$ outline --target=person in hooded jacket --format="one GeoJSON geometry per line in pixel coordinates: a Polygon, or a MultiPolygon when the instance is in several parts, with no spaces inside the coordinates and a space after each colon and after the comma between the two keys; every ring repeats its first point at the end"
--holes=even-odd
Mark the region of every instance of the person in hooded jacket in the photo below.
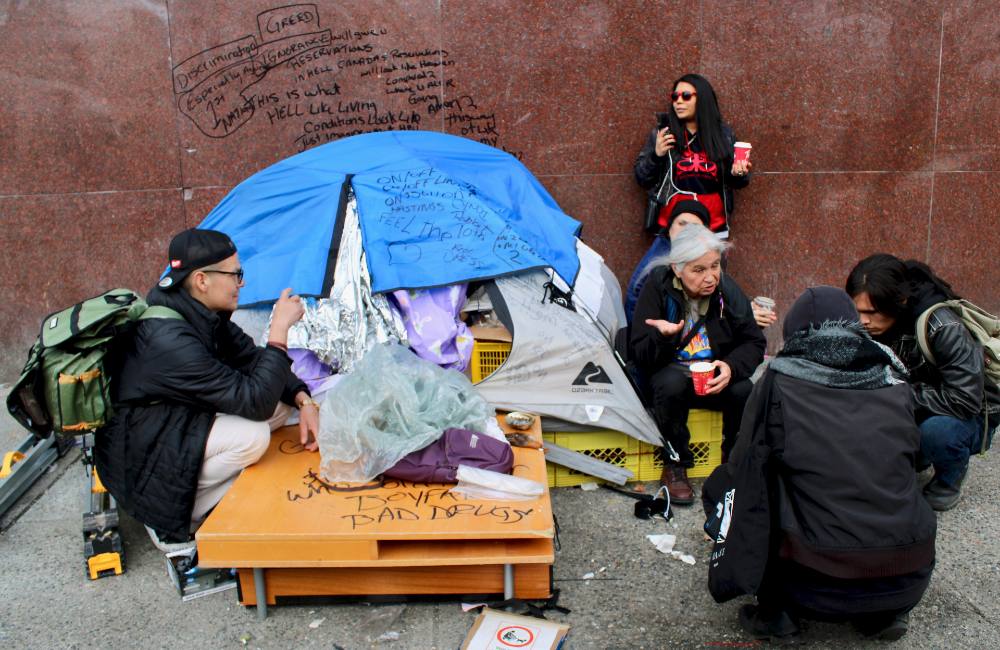
{"type": "Polygon", "coordinates": [[[256,462],[268,448],[271,431],[284,423],[295,406],[299,407],[301,443],[315,451],[319,409],[303,382],[293,375],[287,351],[287,331],[304,313],[299,298],[286,289],[275,305],[267,344],[259,347],[229,318],[237,306],[244,277],[235,246],[228,236],[218,231],[190,229],[177,234],[169,245],[169,271],[148,294],[147,303],[173,309],[181,318],[154,318],[140,321],[118,351],[119,360],[112,387],[114,415],[95,435],[95,462],[102,481],[124,510],[146,525],[158,546],[184,543],[221,498],[243,468],[256,462]]]}
{"type": "Polygon", "coordinates": [[[927,320],[927,339],[932,358],[925,358],[917,343],[916,324],[919,316],[936,304],[959,298],[948,283],[939,277],[925,264],[915,260],[903,261],[892,255],[880,253],[868,257],[857,264],[848,277],[846,289],[855,302],[862,324],[873,338],[891,347],[907,367],[915,405],[914,416],[921,432],[921,455],[918,469],[934,466],[934,477],[924,488],[924,496],[936,511],[950,510],[959,502],[971,455],[989,447],[993,432],[1000,423],[1000,388],[984,374],[984,348],[970,333],[954,310],[946,306],[935,309],[927,320]]]}
{"type": "Polygon", "coordinates": [[[910,388],[898,377],[906,370],[888,348],[872,340],[860,325],[852,299],[841,289],[821,286],[807,289],[789,309],[783,326],[784,346],[756,385],[746,407],[740,435],[727,464],[719,467],[707,480],[703,492],[707,532],[717,541],[709,571],[709,588],[720,603],[740,593],[756,593],[758,604],[743,605],[738,616],[742,627],[755,638],[787,643],[798,638],[800,617],[831,621],[852,621],[863,634],[885,640],[899,639],[907,630],[908,612],[919,602],[928,585],[935,560],[936,518],[921,496],[914,469],[921,436],[913,420],[910,388]]]}

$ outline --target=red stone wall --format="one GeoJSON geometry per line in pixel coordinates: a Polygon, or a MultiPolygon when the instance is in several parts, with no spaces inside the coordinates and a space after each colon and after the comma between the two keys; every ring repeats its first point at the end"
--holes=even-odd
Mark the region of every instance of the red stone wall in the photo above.
{"type": "Polygon", "coordinates": [[[973,300],[1000,311],[997,217],[1000,179],[1000,1],[786,2],[564,0],[527,2],[323,0],[282,9],[289,0],[45,2],[0,2],[0,288],[0,382],[14,378],[43,315],[118,284],[145,290],[163,267],[170,234],[197,223],[234,184],[273,161],[356,131],[412,127],[469,135],[518,154],[569,213],[584,222],[584,238],[608,260],[623,282],[650,241],[639,229],[644,197],[631,176],[632,163],[659,110],[664,110],[669,81],[687,71],[703,72],[718,90],[724,114],[740,138],[754,143],[755,178],[738,196],[731,271],[750,294],[769,294],[784,308],[810,283],[841,284],[854,261],[880,249],[926,260],[973,300]]]}

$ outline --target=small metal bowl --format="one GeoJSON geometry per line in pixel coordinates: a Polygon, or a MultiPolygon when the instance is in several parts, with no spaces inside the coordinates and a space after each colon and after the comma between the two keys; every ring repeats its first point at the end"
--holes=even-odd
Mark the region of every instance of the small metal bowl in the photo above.
{"type": "Polygon", "coordinates": [[[527,413],[514,411],[509,413],[505,416],[505,422],[511,427],[518,430],[527,430],[531,428],[535,420],[536,416],[527,413]]]}

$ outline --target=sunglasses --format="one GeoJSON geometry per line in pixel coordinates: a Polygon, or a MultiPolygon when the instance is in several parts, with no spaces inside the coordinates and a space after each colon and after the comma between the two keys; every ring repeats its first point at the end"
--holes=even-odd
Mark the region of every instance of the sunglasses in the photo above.
{"type": "Polygon", "coordinates": [[[685,101],[689,101],[693,97],[697,96],[697,92],[685,91],[681,92],[673,91],[670,96],[672,102],[677,102],[677,100],[682,98],[685,101]]]}
{"type": "Polygon", "coordinates": [[[209,270],[205,270],[202,272],[209,273],[215,273],[227,275],[234,276],[237,282],[238,283],[242,283],[244,279],[244,270],[240,268],[235,271],[209,270]]]}

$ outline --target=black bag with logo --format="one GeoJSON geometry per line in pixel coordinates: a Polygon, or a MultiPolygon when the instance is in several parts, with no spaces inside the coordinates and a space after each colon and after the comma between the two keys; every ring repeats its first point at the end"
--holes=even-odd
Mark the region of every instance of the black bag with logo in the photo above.
{"type": "Polygon", "coordinates": [[[704,528],[714,543],[709,563],[708,578],[709,590],[716,602],[722,603],[741,595],[756,593],[763,579],[771,544],[771,503],[768,472],[768,463],[771,450],[765,439],[765,422],[774,377],[766,373],[755,391],[756,412],[752,414],[753,430],[740,435],[752,436],[747,446],[735,461],[717,467],[704,483],[702,497],[707,519],[704,528]]]}

